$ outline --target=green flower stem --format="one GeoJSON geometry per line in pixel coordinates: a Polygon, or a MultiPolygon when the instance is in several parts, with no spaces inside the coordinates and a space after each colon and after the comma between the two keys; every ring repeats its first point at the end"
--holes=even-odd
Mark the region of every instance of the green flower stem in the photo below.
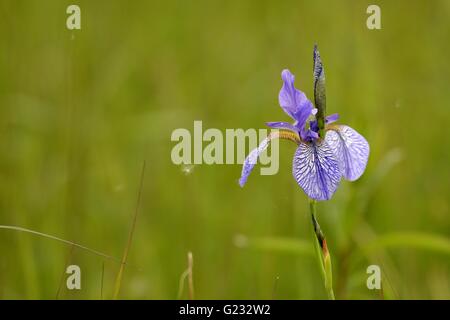
{"type": "Polygon", "coordinates": [[[317,220],[316,211],[316,200],[310,200],[310,209],[311,215],[314,234],[315,234],[317,241],[314,241],[317,260],[324,280],[325,288],[327,292],[329,299],[334,300],[335,298],[332,285],[332,268],[331,259],[326,240],[324,235],[317,220]]]}

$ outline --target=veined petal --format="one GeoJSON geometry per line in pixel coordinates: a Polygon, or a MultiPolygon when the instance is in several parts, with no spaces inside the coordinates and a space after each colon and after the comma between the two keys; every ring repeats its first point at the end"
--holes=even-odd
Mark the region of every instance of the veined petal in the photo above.
{"type": "Polygon", "coordinates": [[[292,124],[287,122],[267,122],[266,125],[272,128],[277,129],[284,129],[292,131],[298,133],[298,129],[292,124]]]}
{"type": "Polygon", "coordinates": [[[344,178],[350,181],[357,180],[363,173],[366,167],[370,150],[369,145],[365,138],[349,126],[343,125],[330,126],[332,127],[326,133],[325,141],[329,144],[339,162],[340,169],[344,178]]]}
{"type": "Polygon", "coordinates": [[[312,103],[308,99],[304,93],[297,89],[296,89],[294,85],[295,77],[289,70],[286,69],[282,71],[282,75],[283,85],[280,91],[279,96],[279,103],[283,110],[291,117],[298,122],[298,127],[302,129],[306,121],[311,114],[313,107],[312,103]]]}
{"type": "Polygon", "coordinates": [[[306,144],[302,142],[296,150],[293,161],[293,175],[298,184],[311,199],[320,200],[329,200],[337,189],[341,178],[341,173],[338,162],[330,146],[323,140],[306,144]]]}
{"type": "Polygon", "coordinates": [[[256,164],[259,156],[262,152],[266,150],[270,143],[271,138],[270,134],[268,137],[263,140],[257,148],[253,149],[244,161],[240,179],[239,178],[239,183],[241,187],[243,187],[247,181],[248,177],[256,164]]]}

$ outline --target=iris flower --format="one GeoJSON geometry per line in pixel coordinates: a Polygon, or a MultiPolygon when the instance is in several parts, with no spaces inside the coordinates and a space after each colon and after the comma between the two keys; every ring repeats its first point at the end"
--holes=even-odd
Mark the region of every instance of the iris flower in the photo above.
{"type": "Polygon", "coordinates": [[[315,45],[313,54],[314,62],[314,93],[315,109],[312,103],[303,92],[295,88],[294,84],[295,76],[288,70],[283,70],[281,75],[283,82],[279,95],[279,104],[286,114],[292,118],[295,122],[267,122],[268,127],[281,130],[272,132],[261,144],[248,155],[244,162],[239,183],[242,188],[245,184],[261,153],[266,150],[272,139],[278,138],[292,140],[298,145],[294,155],[292,172],[297,183],[310,198],[316,200],[329,200],[336,191],[342,178],[351,181],[357,180],[365,170],[369,154],[369,145],[365,138],[349,126],[334,123],[339,119],[339,114],[326,115],[325,74],[319,53],[315,45]]]}

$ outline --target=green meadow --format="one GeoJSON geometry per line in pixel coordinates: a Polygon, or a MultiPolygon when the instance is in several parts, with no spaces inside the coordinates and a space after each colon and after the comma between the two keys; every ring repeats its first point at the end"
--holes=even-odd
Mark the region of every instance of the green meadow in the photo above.
{"type": "Polygon", "coordinates": [[[334,291],[337,299],[450,299],[450,1],[329,1],[86,1],[76,1],[81,9],[81,30],[66,29],[67,7],[73,1],[1,0],[0,13],[0,299],[164,299],[264,299],[327,299],[324,282],[314,254],[314,239],[307,197],[292,177],[292,159],[296,145],[280,140],[279,172],[275,175],[260,175],[258,165],[243,189],[238,184],[242,166],[238,164],[182,166],[171,162],[172,132],[179,127],[193,131],[194,120],[202,120],[204,130],[210,128],[265,128],[266,121],[291,121],[278,105],[282,69],[289,68],[296,76],[296,86],[313,99],[312,49],[317,42],[325,69],[328,113],[340,113],[340,122],[358,130],[369,142],[371,151],[365,174],[356,182],[343,181],[332,200],[318,203],[317,214],[331,254],[334,291]],[[381,7],[381,30],[368,30],[366,8],[372,3],[381,7]],[[382,290],[369,290],[366,285],[368,266],[377,265],[381,268],[382,290]],[[81,267],[81,290],[68,290],[66,269],[70,264],[81,267]],[[68,241],[62,241],[8,226],[20,227],[68,241]],[[118,276],[125,248],[129,251],[118,282],[118,276]],[[188,268],[188,252],[192,252],[192,266],[188,268]]]}

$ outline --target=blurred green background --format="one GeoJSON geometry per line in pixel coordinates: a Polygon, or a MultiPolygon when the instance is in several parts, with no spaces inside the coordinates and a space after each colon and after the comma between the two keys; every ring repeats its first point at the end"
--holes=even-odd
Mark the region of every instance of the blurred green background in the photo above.
{"type": "MultiPolygon", "coordinates": [[[[171,132],[176,128],[193,129],[193,120],[202,120],[205,128],[264,128],[264,121],[289,120],[277,104],[281,70],[288,67],[296,76],[296,85],[312,98],[312,47],[318,42],[327,77],[328,113],[340,112],[342,122],[361,132],[370,143],[371,153],[366,173],[356,183],[343,182],[332,200],[318,205],[318,216],[332,255],[335,296],[342,299],[420,298],[427,299],[450,299],[450,169],[450,147],[448,123],[450,119],[450,1],[229,1],[220,3],[209,1],[24,1],[0,0],[0,224],[20,226],[76,242],[121,259],[137,199],[142,161],[147,160],[141,206],[120,293],[123,299],[177,299],[181,275],[187,266],[187,251],[193,251],[195,299],[326,299],[321,276],[312,252],[313,242],[307,198],[291,176],[291,163],[295,145],[280,141],[280,170],[276,176],[252,175],[244,189],[238,187],[241,165],[196,165],[189,174],[171,162],[171,132]],[[366,289],[366,268],[375,263],[383,270],[383,292],[366,289]],[[66,6],[75,3],[81,7],[81,30],[66,30],[66,6]],[[375,3],[381,7],[382,30],[366,29],[366,7],[375,3]]],[[[0,299],[54,299],[60,286],[59,299],[88,299],[111,298],[119,264],[69,245],[17,231],[0,229],[0,299]],[[82,271],[82,290],[65,290],[66,265],[78,264],[82,271]]],[[[186,287],[180,298],[187,298],[186,287]]]]}

